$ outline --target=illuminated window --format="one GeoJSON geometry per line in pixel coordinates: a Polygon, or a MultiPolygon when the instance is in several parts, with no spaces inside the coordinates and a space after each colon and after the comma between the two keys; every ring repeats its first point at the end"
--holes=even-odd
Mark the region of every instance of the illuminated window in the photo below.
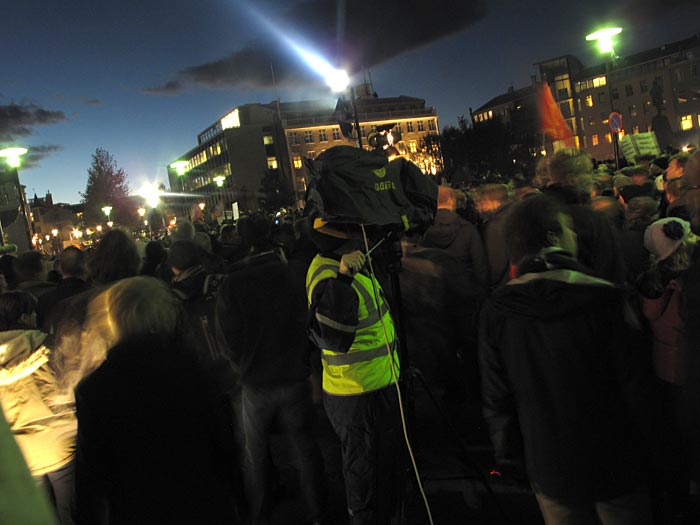
{"type": "Polygon", "coordinates": [[[240,119],[238,109],[234,109],[234,110],[224,117],[223,117],[221,121],[221,125],[222,129],[236,128],[240,127],[240,119]]]}
{"type": "Polygon", "coordinates": [[[424,125],[423,121],[418,121],[417,126],[418,131],[421,132],[425,131],[424,126],[424,125]]]}
{"type": "Polygon", "coordinates": [[[592,135],[591,140],[593,146],[597,146],[599,143],[599,139],[597,134],[593,134],[595,135],[592,135]]]}
{"type": "Polygon", "coordinates": [[[289,132],[288,135],[289,144],[292,145],[297,145],[299,144],[298,139],[297,132],[289,132]]]}
{"type": "Polygon", "coordinates": [[[430,120],[428,123],[429,129],[431,131],[436,131],[437,127],[436,128],[436,123],[434,120],[430,120]]]}
{"type": "Polygon", "coordinates": [[[597,77],[593,79],[593,87],[601,87],[606,85],[606,77],[604,76],[600,76],[602,77],[597,77]]]}
{"type": "Polygon", "coordinates": [[[340,130],[339,128],[334,128],[332,131],[332,136],[333,140],[340,140],[341,137],[339,136],[341,135],[340,130]]]}
{"type": "Polygon", "coordinates": [[[700,127],[700,114],[698,114],[697,117],[698,123],[698,127],[700,127]]]}
{"type": "Polygon", "coordinates": [[[311,159],[315,159],[317,155],[315,151],[311,150],[312,151],[308,151],[306,156],[311,159]]]}
{"type": "Polygon", "coordinates": [[[409,151],[412,153],[417,153],[417,143],[415,140],[411,140],[409,143],[409,151]]]}
{"type": "Polygon", "coordinates": [[[307,143],[313,143],[314,141],[313,137],[313,133],[311,130],[307,130],[305,131],[304,132],[304,142],[307,143]]]}
{"type": "Polygon", "coordinates": [[[294,156],[293,160],[293,164],[295,169],[301,169],[303,165],[302,162],[302,160],[300,156],[294,156]]]}
{"type": "Polygon", "coordinates": [[[693,128],[693,124],[692,115],[683,115],[685,116],[681,116],[681,129],[684,130],[688,130],[693,128]]]}
{"type": "Polygon", "coordinates": [[[407,132],[414,132],[414,127],[413,122],[407,122],[407,132]]]}
{"type": "Polygon", "coordinates": [[[488,113],[488,117],[490,120],[493,116],[493,111],[491,110],[490,109],[488,113]]]}
{"type": "Polygon", "coordinates": [[[278,167],[277,159],[274,157],[267,157],[267,165],[269,169],[277,169],[278,167]]]}
{"type": "Polygon", "coordinates": [[[612,137],[611,133],[606,133],[605,137],[607,142],[610,143],[612,143],[612,137]]]}
{"type": "Polygon", "coordinates": [[[263,137],[263,141],[264,145],[267,145],[274,144],[274,140],[272,136],[267,135],[263,137]]]}
{"type": "Polygon", "coordinates": [[[327,137],[327,131],[324,129],[320,130],[319,131],[319,142],[325,142],[328,140],[327,137]]]}
{"type": "Polygon", "coordinates": [[[593,99],[592,95],[587,95],[586,98],[586,106],[589,107],[593,107],[594,105],[593,99]]]}

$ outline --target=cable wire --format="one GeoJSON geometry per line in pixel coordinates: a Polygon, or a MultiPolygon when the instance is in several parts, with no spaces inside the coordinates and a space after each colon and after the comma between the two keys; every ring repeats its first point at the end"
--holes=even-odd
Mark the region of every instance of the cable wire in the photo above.
{"type": "MultiPolygon", "coordinates": [[[[366,256],[370,274],[370,280],[372,283],[375,303],[376,302],[380,320],[383,330],[387,351],[389,355],[390,368],[397,394],[404,438],[407,448],[417,483],[428,517],[430,525],[434,525],[431,509],[426,495],[424,489],[408,434],[407,426],[401,391],[396,370],[392,347],[389,343],[387,329],[385,324],[375,275],[372,263],[371,253],[364,225],[360,225],[362,230],[366,256]]],[[[394,337],[396,340],[396,333],[394,337]]]]}

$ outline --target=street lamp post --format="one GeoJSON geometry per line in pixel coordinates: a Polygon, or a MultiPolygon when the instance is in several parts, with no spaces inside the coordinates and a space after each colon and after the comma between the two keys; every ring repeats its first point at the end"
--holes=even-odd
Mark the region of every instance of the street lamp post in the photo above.
{"type": "MultiPolygon", "coordinates": [[[[605,28],[592,33],[586,36],[586,41],[597,42],[598,49],[601,53],[609,55],[605,62],[606,72],[606,81],[610,110],[611,115],[614,111],[611,83],[610,75],[617,57],[614,48],[613,37],[621,33],[623,28],[615,27],[617,28],[605,28]]],[[[620,169],[619,146],[619,139],[618,132],[613,131],[611,126],[611,132],[613,140],[613,150],[616,169],[620,169]]]]}
{"type": "MultiPolygon", "coordinates": [[[[18,169],[21,164],[21,157],[28,152],[27,148],[19,147],[11,147],[0,150],[0,158],[5,158],[6,163],[10,169],[8,173],[12,185],[15,186],[18,195],[26,238],[27,245],[20,248],[29,249],[31,246],[31,234],[27,212],[27,205],[24,194],[19,180],[18,169]]],[[[4,235],[1,223],[0,226],[0,245],[4,245],[4,235]]]]}

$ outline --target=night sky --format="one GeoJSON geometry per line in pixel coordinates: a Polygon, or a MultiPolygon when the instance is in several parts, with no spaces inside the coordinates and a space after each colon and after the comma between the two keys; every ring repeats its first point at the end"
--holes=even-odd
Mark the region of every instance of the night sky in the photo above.
{"type": "Polygon", "coordinates": [[[564,54],[577,55],[587,66],[600,61],[583,36],[609,22],[624,27],[615,50],[622,56],[691,36],[700,29],[700,2],[677,0],[670,2],[645,1],[531,2],[519,0],[499,0],[482,4],[460,0],[416,0],[364,2],[325,0],[259,0],[249,3],[233,0],[164,1],[24,0],[4,9],[0,43],[2,71],[0,75],[0,146],[25,145],[32,152],[19,173],[30,197],[51,190],[56,202],[79,202],[92,154],[98,146],[107,149],[128,174],[134,192],[146,181],[166,181],[165,165],[195,145],[197,134],[238,104],[273,101],[275,95],[270,79],[270,62],[274,65],[281,101],[334,98],[320,77],[295,54],[282,36],[358,73],[352,79],[360,83],[362,67],[368,68],[379,96],[416,95],[437,108],[441,127],[456,123],[459,114],[467,114],[513,85],[517,88],[529,84],[534,62],[564,54]],[[337,17],[336,5],[345,16],[337,17]]]}

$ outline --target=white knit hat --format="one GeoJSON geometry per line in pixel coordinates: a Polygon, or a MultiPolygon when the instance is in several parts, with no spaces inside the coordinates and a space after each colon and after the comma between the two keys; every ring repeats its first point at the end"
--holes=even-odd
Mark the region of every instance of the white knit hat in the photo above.
{"type": "Polygon", "coordinates": [[[661,219],[656,221],[647,227],[644,236],[644,244],[647,250],[659,260],[663,260],[667,258],[675,252],[684,240],[691,232],[690,225],[687,221],[673,217],[661,219]]]}

